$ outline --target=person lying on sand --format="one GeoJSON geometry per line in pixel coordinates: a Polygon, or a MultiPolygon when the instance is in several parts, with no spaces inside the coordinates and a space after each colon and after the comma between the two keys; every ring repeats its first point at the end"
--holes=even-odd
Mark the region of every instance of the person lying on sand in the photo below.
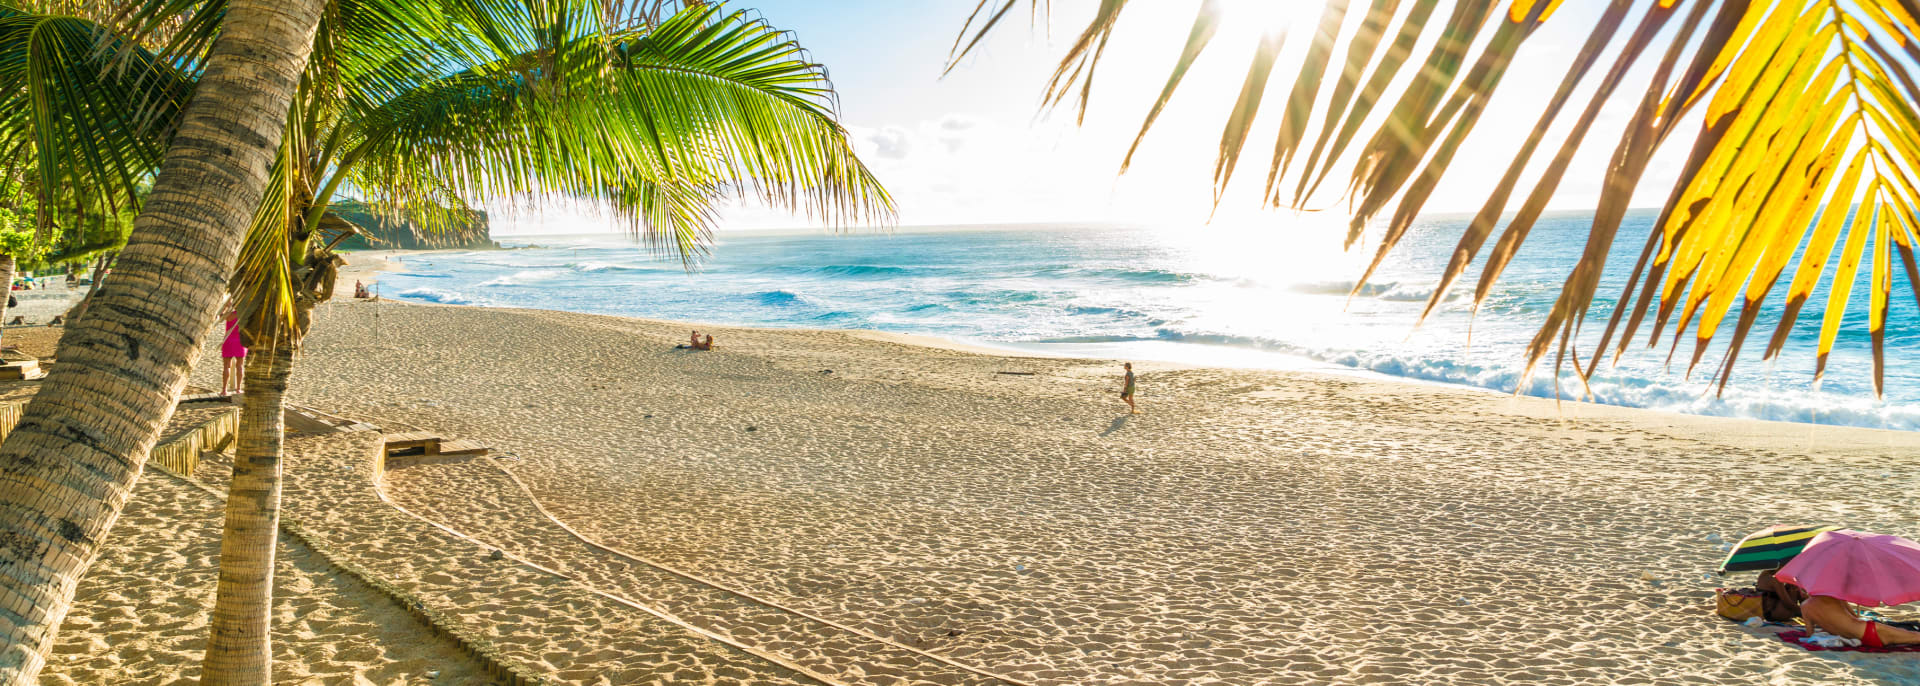
{"type": "Polygon", "coordinates": [[[1838,598],[1827,596],[1811,596],[1800,602],[1800,609],[1803,617],[1813,629],[1838,636],[1859,640],[1868,648],[1878,648],[1886,646],[1920,644],[1920,632],[1910,630],[1875,621],[1861,619],[1851,604],[1838,598]]]}

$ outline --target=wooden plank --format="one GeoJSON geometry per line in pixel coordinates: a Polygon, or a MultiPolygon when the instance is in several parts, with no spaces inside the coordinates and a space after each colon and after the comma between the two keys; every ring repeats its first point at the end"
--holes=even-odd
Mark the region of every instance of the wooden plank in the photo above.
{"type": "Polygon", "coordinates": [[[296,410],[289,410],[283,414],[286,430],[292,432],[313,434],[334,433],[334,426],[303,412],[296,410]]]}
{"type": "Polygon", "coordinates": [[[441,437],[425,432],[404,432],[402,433],[388,434],[383,437],[385,445],[384,451],[389,457],[437,454],[440,449],[441,437]]]}
{"type": "Polygon", "coordinates": [[[489,449],[484,445],[476,441],[464,439],[444,440],[439,443],[439,450],[437,454],[444,456],[475,456],[487,454],[489,449]]]}
{"type": "Polygon", "coordinates": [[[13,360],[0,365],[0,379],[12,380],[35,379],[45,375],[41,370],[37,360],[13,360]]]}

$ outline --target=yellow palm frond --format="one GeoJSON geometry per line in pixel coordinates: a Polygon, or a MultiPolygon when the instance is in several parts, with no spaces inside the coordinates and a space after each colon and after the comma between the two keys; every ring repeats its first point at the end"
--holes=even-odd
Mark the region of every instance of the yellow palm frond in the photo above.
{"type": "MultiPolygon", "coordinates": [[[[1586,247],[1525,353],[1528,373],[1551,352],[1585,381],[1608,355],[1616,362],[1645,325],[1649,346],[1671,338],[1669,359],[1692,337],[1686,369],[1695,367],[1712,345],[1727,345],[1715,376],[1723,388],[1775,285],[1792,273],[1764,358],[1774,357],[1837,253],[1817,350],[1816,379],[1837,339],[1858,269],[1867,264],[1867,320],[1880,392],[1884,325],[1892,304],[1895,253],[1911,287],[1920,294],[1920,269],[1915,262],[1920,156],[1920,81],[1920,4],[1912,0],[1609,0],[1523,144],[1456,246],[1420,318],[1429,316],[1473,263],[1481,264],[1472,303],[1484,303],[1560,186],[1595,121],[1610,108],[1634,108],[1610,159],[1586,247]],[[1655,154],[1682,128],[1679,122],[1704,107],[1686,163],[1648,235],[1641,255],[1585,364],[1575,348],[1628,206],[1655,154]],[[1578,92],[1587,99],[1518,209],[1511,207],[1522,177],[1578,92]],[[1644,78],[1647,87],[1635,97],[1627,82],[1644,78]],[[1606,53],[1614,59],[1604,72],[1594,70],[1606,53]]],[[[1327,0],[1314,25],[1292,29],[1309,43],[1273,127],[1277,141],[1261,197],[1267,206],[1306,209],[1336,169],[1347,169],[1346,183],[1334,192],[1352,208],[1348,245],[1383,218],[1382,239],[1355,292],[1407,234],[1491,100],[1518,51],[1561,3],[1548,0],[1455,2],[1443,17],[1436,0],[1327,0]],[[1422,38],[1433,38],[1425,56],[1412,54],[1422,38]]],[[[1122,0],[1106,0],[1060,64],[1046,94],[1049,105],[1076,91],[1084,111],[1108,38],[1130,6],[1122,0]]],[[[1230,179],[1249,136],[1274,62],[1264,42],[1228,120],[1214,174],[1216,204],[1230,179]]],[[[1185,76],[1208,65],[1198,59],[1215,38],[1222,2],[1204,2],[1168,80],[1132,144],[1136,150],[1185,76]]],[[[950,57],[957,63],[1020,0],[981,0],[950,57]]]]}

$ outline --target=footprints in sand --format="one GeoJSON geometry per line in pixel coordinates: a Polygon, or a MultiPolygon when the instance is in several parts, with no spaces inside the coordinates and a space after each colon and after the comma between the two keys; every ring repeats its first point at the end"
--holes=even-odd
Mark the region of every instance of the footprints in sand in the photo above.
{"type": "MultiPolygon", "coordinates": [[[[1706,571],[1720,554],[1703,536],[1740,534],[1773,519],[1844,517],[1859,528],[1909,529],[1911,506],[1894,495],[1920,490],[1920,478],[1902,471],[1860,488],[1865,453],[1810,458],[1789,444],[1727,432],[1684,431],[1623,415],[1568,421],[1497,394],[1296,374],[1221,370],[1149,370],[1141,376],[1143,414],[1103,438],[1118,413],[1117,380],[1097,362],[1021,359],[1035,377],[1002,377],[1002,358],[914,348],[825,332],[759,331],[729,335],[728,351],[685,364],[633,352],[678,339],[686,327],[559,313],[383,306],[377,333],[368,307],[320,309],[305,363],[292,384],[305,404],[468,436],[520,455],[513,468],[559,518],[593,538],[838,623],[1037,684],[1540,683],[1839,683],[1920,681],[1920,665],[1896,659],[1836,659],[1788,649],[1711,617],[1706,571]],[[355,355],[376,339],[398,351],[389,359],[355,355]],[[438,407],[381,403],[420,396],[448,400],[438,407]],[[434,364],[422,364],[405,350],[440,350],[434,364]],[[618,390],[586,385],[617,378],[618,390]]],[[[340,516],[330,534],[486,632],[506,651],[579,683],[639,681],[639,669],[766,676],[778,668],[739,655],[717,660],[697,643],[659,638],[691,635],[665,622],[622,620],[630,612],[474,556],[449,562],[422,552],[455,543],[425,531],[426,548],[411,544],[418,524],[340,516]],[[570,640],[650,657],[625,662],[593,650],[559,664],[570,640]],[[507,613],[539,604],[544,621],[507,613]]],[[[673,605],[749,638],[787,646],[789,626],[738,607],[709,612],[708,597],[603,560],[538,528],[482,474],[395,473],[395,497],[502,546],[662,606],[673,605]]],[[[794,641],[791,654],[826,666],[840,649],[794,641]]],[[[371,509],[314,500],[315,517],[371,509]]]]}
{"type": "MultiPolygon", "coordinates": [[[[190,684],[198,678],[215,586],[222,519],[220,499],[162,471],[149,469],[141,479],[95,564],[81,583],[41,684],[190,684]]],[[[344,574],[306,546],[282,536],[275,574],[274,633],[275,684],[365,684],[486,683],[489,677],[455,643],[433,633],[387,597],[344,574]]]]}
{"type": "Polygon", "coordinates": [[[513,482],[490,462],[484,459],[467,462],[410,466],[389,473],[387,490],[397,504],[538,564],[555,570],[599,590],[621,596],[790,661],[844,684],[1004,684],[1002,680],[958,667],[849,628],[799,614],[594,547],[544,516],[513,482]]]}

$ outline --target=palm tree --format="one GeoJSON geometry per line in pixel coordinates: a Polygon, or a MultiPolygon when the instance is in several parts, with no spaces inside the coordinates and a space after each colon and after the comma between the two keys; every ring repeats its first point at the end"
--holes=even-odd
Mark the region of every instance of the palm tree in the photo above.
{"type": "MultiPolygon", "coordinates": [[[[1689,329],[1694,339],[1689,372],[1720,333],[1736,301],[1741,307],[1716,374],[1722,390],[1768,296],[1797,262],[1764,357],[1774,358],[1837,251],[1839,259],[1817,349],[1816,379],[1824,370],[1861,261],[1872,261],[1867,324],[1872,341],[1876,395],[1882,391],[1884,327],[1892,288],[1892,255],[1898,252],[1910,285],[1920,288],[1915,256],[1920,159],[1920,91],[1912,72],[1920,59],[1920,4],[1912,0],[1662,0],[1610,0],[1519,152],[1459,241],[1421,317],[1429,315],[1484,248],[1535,152],[1574,93],[1624,27],[1632,27],[1551,161],[1485,258],[1472,301],[1482,303],[1552,197],[1582,140],[1608,103],[1619,101],[1630,68],[1652,57],[1659,61],[1612,156],[1586,248],[1526,352],[1529,373],[1550,350],[1585,383],[1610,347],[1616,363],[1652,310],[1651,347],[1671,324],[1675,352],[1689,329]],[[1689,113],[1705,106],[1704,124],[1692,135],[1691,153],[1584,368],[1574,344],[1591,310],[1602,271],[1629,202],[1653,156],[1689,113]]],[[[1435,0],[1326,0],[1315,25],[1294,33],[1310,42],[1284,102],[1262,198],[1271,207],[1305,208],[1336,167],[1349,170],[1339,193],[1352,207],[1348,246],[1392,204],[1369,275],[1406,234],[1523,45],[1560,3],[1556,0],[1458,1],[1442,21],[1435,0]],[[1425,59],[1412,60],[1418,39],[1438,32],[1425,59]],[[1402,74],[1411,76],[1395,98],[1388,88],[1402,74]]],[[[1047,84],[1046,101],[1055,106],[1074,96],[1084,114],[1095,69],[1118,22],[1134,2],[1103,0],[1047,84]]],[[[1214,180],[1216,195],[1229,183],[1261,104],[1284,35],[1278,27],[1262,40],[1223,133],[1214,180]]],[[[1184,47],[1135,141],[1135,147],[1211,41],[1231,0],[1203,0],[1184,47]]],[[[955,43],[954,61],[972,50],[1021,0],[981,0],[955,43]]]]}
{"type": "MultiPolygon", "coordinates": [[[[695,5],[657,22],[665,2],[625,8],[589,4],[499,5],[451,0],[395,18],[391,8],[359,0],[334,0],[317,32],[313,58],[294,97],[264,200],[256,212],[229,288],[255,353],[246,367],[241,424],[222,549],[222,567],[203,678],[206,683],[263,683],[270,671],[267,636],[277,511],[283,394],[313,306],[331,296],[336,259],[329,249],[356,228],[332,208],[340,191],[350,187],[396,217],[440,228],[464,213],[465,197],[553,192],[609,203],[664,252],[694,260],[709,233],[716,200],[740,194],[806,211],[828,222],[889,219],[892,201],[854,154],[833,114],[830,83],[790,37],[742,13],[695,5]]],[[[97,135],[86,116],[69,116],[66,129],[29,132],[77,148],[97,135]]],[[[174,98],[192,83],[140,90],[129,84],[101,83],[98,89],[174,98]]],[[[153,25],[175,6],[157,3],[136,13],[136,25],[153,25]]],[[[114,111],[164,111],[165,102],[120,102],[114,111]]],[[[62,68],[83,76],[113,73],[94,63],[62,68]]],[[[112,170],[137,177],[147,169],[112,170]]]]}
{"type": "MultiPolygon", "coordinates": [[[[446,226],[468,196],[549,191],[606,201],[639,222],[635,227],[684,258],[692,259],[710,229],[712,203],[728,186],[756,188],[767,201],[808,204],[830,219],[886,216],[892,209],[884,191],[855,156],[828,108],[824,72],[804,59],[798,45],[764,23],[714,7],[693,7],[657,25],[581,22],[564,34],[541,33],[538,13],[483,17],[493,23],[524,22],[513,28],[534,40],[483,46],[445,59],[463,68],[396,87],[387,73],[358,74],[351,35],[342,30],[309,72],[309,81],[329,85],[308,89],[296,103],[272,188],[256,219],[230,289],[243,312],[243,332],[257,350],[246,367],[240,434],[228,507],[221,577],[204,678],[205,683],[264,683],[269,659],[267,640],[284,391],[313,306],[331,296],[335,261],[322,235],[335,242],[353,229],[328,207],[345,183],[429,228],[446,226]]],[[[446,15],[478,23],[482,16],[451,11],[446,15]]],[[[336,0],[335,12],[350,15],[349,0],[336,0]]],[[[416,55],[435,47],[424,43],[406,50],[416,55]]]]}
{"type": "MultiPolygon", "coordinates": [[[[224,291],[224,277],[237,254],[245,226],[261,198],[288,107],[310,49],[322,4],[316,0],[231,0],[223,14],[223,31],[205,60],[196,97],[186,105],[154,180],[153,190],[118,261],[114,279],[102,287],[90,312],[64,332],[60,364],[55,367],[0,449],[0,595],[8,598],[0,621],[0,683],[33,684],[80,579],[97,554],[99,543],[120,511],[182,388],[224,291]]],[[[60,41],[52,30],[39,39],[60,41]]]]}

